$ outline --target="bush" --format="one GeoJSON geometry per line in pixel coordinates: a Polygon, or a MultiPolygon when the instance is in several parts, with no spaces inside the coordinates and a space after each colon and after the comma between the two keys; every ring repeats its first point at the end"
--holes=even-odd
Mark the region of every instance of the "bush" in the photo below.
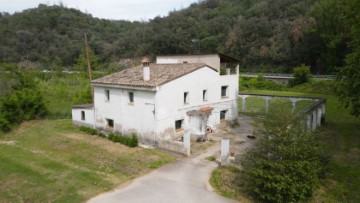
{"type": "Polygon", "coordinates": [[[137,147],[138,145],[138,141],[136,133],[133,133],[132,136],[125,136],[112,133],[111,132],[108,136],[108,139],[113,141],[121,143],[130,147],[137,147]]]}
{"type": "Polygon", "coordinates": [[[248,89],[253,89],[272,90],[276,90],[278,91],[285,90],[288,88],[284,85],[280,84],[273,81],[267,80],[261,75],[257,76],[259,77],[250,78],[246,77],[240,77],[239,84],[240,82],[239,87],[241,90],[248,89]]]}
{"type": "Polygon", "coordinates": [[[90,135],[99,135],[100,133],[95,129],[83,126],[82,127],[81,125],[80,130],[90,135]]]}
{"type": "Polygon", "coordinates": [[[2,114],[0,123],[1,130],[5,131],[9,131],[10,127],[9,123],[15,124],[19,124],[24,120],[38,119],[46,115],[47,111],[43,98],[39,91],[32,89],[25,88],[23,89],[14,91],[13,93],[7,96],[2,97],[0,101],[0,111],[2,114]]]}
{"type": "Polygon", "coordinates": [[[310,133],[307,132],[301,119],[297,116],[292,114],[290,109],[281,108],[281,104],[276,107],[271,108],[269,113],[261,124],[262,128],[258,132],[258,140],[255,146],[248,151],[243,157],[242,164],[246,181],[247,189],[254,197],[266,202],[296,202],[303,201],[312,195],[318,186],[320,177],[324,174],[326,162],[323,155],[316,137],[310,133]]]}
{"type": "Polygon", "coordinates": [[[294,86],[308,82],[311,77],[310,71],[310,67],[303,64],[301,66],[294,68],[293,72],[293,76],[294,78],[289,80],[289,85],[290,87],[294,87],[294,86]]]}
{"type": "Polygon", "coordinates": [[[0,130],[4,131],[2,132],[6,132],[10,131],[11,127],[10,128],[10,123],[7,121],[9,120],[7,120],[1,116],[0,117],[0,130]]]}

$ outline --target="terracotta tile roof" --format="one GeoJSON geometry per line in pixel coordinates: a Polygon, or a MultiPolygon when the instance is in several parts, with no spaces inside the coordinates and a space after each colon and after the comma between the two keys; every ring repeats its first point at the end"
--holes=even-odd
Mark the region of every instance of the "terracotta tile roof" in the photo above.
{"type": "Polygon", "coordinates": [[[109,75],[103,77],[92,81],[93,84],[100,84],[119,85],[141,87],[155,87],[166,83],[206,66],[216,71],[217,70],[203,63],[190,63],[186,64],[150,64],[150,81],[143,81],[143,65],[131,68],[109,75]]]}

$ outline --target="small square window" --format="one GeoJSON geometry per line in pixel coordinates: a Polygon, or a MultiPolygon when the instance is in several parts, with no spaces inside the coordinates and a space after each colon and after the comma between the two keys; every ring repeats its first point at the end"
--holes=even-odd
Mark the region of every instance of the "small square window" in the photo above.
{"type": "Polygon", "coordinates": [[[176,132],[182,131],[183,129],[183,119],[179,120],[176,120],[175,123],[175,128],[176,132]]]}
{"type": "Polygon", "coordinates": [[[108,101],[110,100],[110,91],[109,90],[105,90],[105,100],[108,101]]]}
{"type": "Polygon", "coordinates": [[[203,101],[207,101],[208,100],[207,95],[207,90],[203,90],[203,101]]]}
{"type": "Polygon", "coordinates": [[[85,121],[85,111],[81,111],[81,120],[85,121]]]}
{"type": "Polygon", "coordinates": [[[184,104],[188,104],[189,102],[189,92],[184,92],[184,104]]]}
{"type": "Polygon", "coordinates": [[[112,128],[110,129],[114,128],[114,120],[110,119],[106,119],[107,123],[107,128],[112,128]]]}
{"type": "Polygon", "coordinates": [[[228,86],[222,86],[221,89],[221,97],[228,97],[228,92],[227,94],[228,86]]]}
{"type": "Polygon", "coordinates": [[[129,92],[129,103],[132,104],[134,103],[134,92],[129,92]]]}
{"type": "Polygon", "coordinates": [[[221,111],[220,112],[220,122],[224,122],[226,118],[226,115],[227,111],[225,110],[221,111]]]}

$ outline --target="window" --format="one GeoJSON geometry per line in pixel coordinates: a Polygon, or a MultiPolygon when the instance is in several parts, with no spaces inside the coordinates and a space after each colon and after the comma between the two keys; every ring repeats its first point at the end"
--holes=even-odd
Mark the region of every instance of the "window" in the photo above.
{"type": "Polygon", "coordinates": [[[112,128],[110,129],[114,128],[114,120],[110,119],[106,119],[107,123],[107,128],[112,128]]]}
{"type": "Polygon", "coordinates": [[[132,104],[134,103],[134,92],[129,92],[129,103],[132,104]]]}
{"type": "Polygon", "coordinates": [[[189,62],[187,61],[183,61],[183,64],[187,64],[189,62]]]}
{"type": "Polygon", "coordinates": [[[184,92],[184,104],[188,104],[190,102],[188,100],[190,99],[188,98],[189,96],[188,97],[189,93],[190,92],[184,92]]]}
{"type": "Polygon", "coordinates": [[[221,97],[228,97],[227,91],[228,87],[229,86],[222,86],[221,89],[221,97]]]}
{"type": "Polygon", "coordinates": [[[85,111],[81,111],[81,120],[85,121],[85,111]]]}
{"type": "Polygon", "coordinates": [[[108,101],[110,100],[110,91],[109,90],[105,90],[105,100],[108,101]]]}
{"type": "Polygon", "coordinates": [[[226,115],[227,111],[225,110],[221,111],[220,112],[220,122],[224,122],[226,118],[226,115]]]}
{"type": "Polygon", "coordinates": [[[208,97],[207,99],[207,90],[203,90],[203,101],[207,101],[208,97]]]}
{"type": "Polygon", "coordinates": [[[175,123],[175,128],[176,132],[182,131],[183,129],[183,125],[182,127],[183,123],[183,119],[179,120],[176,120],[175,123]]]}

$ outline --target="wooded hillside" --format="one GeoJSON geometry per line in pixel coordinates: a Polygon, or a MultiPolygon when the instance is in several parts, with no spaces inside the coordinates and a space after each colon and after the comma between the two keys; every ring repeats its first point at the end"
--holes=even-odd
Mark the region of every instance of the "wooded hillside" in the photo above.
{"type": "Polygon", "coordinates": [[[0,60],[4,62],[22,62],[26,61],[37,62],[36,67],[47,69],[72,69],[75,63],[79,63],[83,50],[83,35],[87,33],[90,45],[99,64],[98,69],[107,68],[122,58],[130,58],[163,54],[202,53],[220,52],[241,59],[243,69],[271,72],[289,72],[292,68],[301,64],[310,65],[313,73],[334,73],[335,67],[343,66],[345,55],[351,52],[348,47],[351,37],[348,32],[349,28],[344,21],[345,4],[354,0],[207,0],[196,3],[183,10],[170,12],[167,17],[157,17],[147,22],[137,22],[106,20],[95,18],[88,14],[62,6],[49,6],[42,4],[35,8],[11,15],[3,12],[0,16],[0,60]]]}

